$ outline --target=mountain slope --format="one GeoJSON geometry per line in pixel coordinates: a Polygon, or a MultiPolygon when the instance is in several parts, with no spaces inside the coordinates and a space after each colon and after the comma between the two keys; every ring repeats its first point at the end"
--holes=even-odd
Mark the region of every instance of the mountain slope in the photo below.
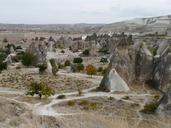
{"type": "Polygon", "coordinates": [[[154,17],[148,18],[139,18],[131,20],[124,21],[111,24],[106,25],[99,31],[100,33],[109,32],[128,32],[135,33],[152,32],[160,32],[171,31],[171,15],[169,15],[167,16],[154,17]]]}

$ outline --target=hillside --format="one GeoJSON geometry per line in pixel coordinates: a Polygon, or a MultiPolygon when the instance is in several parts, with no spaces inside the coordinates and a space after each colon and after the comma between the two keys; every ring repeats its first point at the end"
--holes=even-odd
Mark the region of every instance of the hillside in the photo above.
{"type": "Polygon", "coordinates": [[[101,33],[108,32],[125,32],[136,33],[153,32],[160,32],[171,31],[171,15],[169,15],[167,16],[154,17],[148,18],[140,18],[129,20],[124,21],[110,24],[104,26],[100,31],[101,33]]]}
{"type": "Polygon", "coordinates": [[[119,32],[139,33],[158,32],[167,32],[165,31],[171,32],[171,15],[167,15],[167,16],[154,17],[148,18],[138,18],[130,20],[123,21],[110,24],[67,24],[46,24],[38,25],[16,24],[0,24],[0,30],[7,31],[39,31],[39,32],[43,31],[61,33],[66,34],[81,33],[85,33],[83,34],[90,33],[95,33],[93,32],[100,33],[119,32]]]}

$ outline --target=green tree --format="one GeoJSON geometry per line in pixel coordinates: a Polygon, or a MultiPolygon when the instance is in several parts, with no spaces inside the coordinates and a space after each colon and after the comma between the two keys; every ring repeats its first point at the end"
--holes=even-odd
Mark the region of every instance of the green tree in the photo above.
{"type": "Polygon", "coordinates": [[[25,52],[22,57],[22,64],[26,66],[30,66],[35,64],[36,57],[31,53],[27,52],[25,52]]]}
{"type": "Polygon", "coordinates": [[[93,65],[89,65],[87,66],[86,67],[86,71],[88,75],[92,75],[91,76],[96,74],[97,72],[96,66],[95,68],[93,65]]]}
{"type": "Polygon", "coordinates": [[[38,83],[36,82],[32,82],[28,87],[28,89],[26,93],[26,95],[32,95],[30,96],[38,95],[41,100],[42,96],[48,97],[55,94],[55,91],[46,84],[48,83],[42,82],[38,83]]]}
{"type": "Polygon", "coordinates": [[[66,60],[64,65],[66,66],[70,66],[71,64],[72,63],[68,60],[66,60]]]}
{"type": "Polygon", "coordinates": [[[73,63],[82,63],[83,61],[83,59],[79,57],[75,58],[74,57],[73,63]]]}
{"type": "Polygon", "coordinates": [[[89,49],[87,49],[83,51],[83,55],[85,56],[89,56],[90,54],[90,53],[89,49]]]}

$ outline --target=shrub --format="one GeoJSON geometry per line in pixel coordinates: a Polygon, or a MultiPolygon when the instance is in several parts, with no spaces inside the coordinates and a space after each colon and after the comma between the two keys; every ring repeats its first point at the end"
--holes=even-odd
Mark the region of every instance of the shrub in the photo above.
{"type": "Polygon", "coordinates": [[[0,72],[5,69],[7,69],[7,63],[5,62],[0,62],[0,72]]]}
{"type": "Polygon", "coordinates": [[[105,73],[106,73],[108,68],[107,67],[103,69],[102,74],[105,75],[105,73]]]}
{"type": "Polygon", "coordinates": [[[97,72],[103,72],[103,67],[99,67],[97,70],[97,72]]]}
{"type": "Polygon", "coordinates": [[[104,63],[108,63],[108,62],[107,58],[101,58],[100,62],[104,63]]]}
{"type": "Polygon", "coordinates": [[[65,66],[63,64],[59,63],[58,64],[58,69],[61,69],[65,66]]]}
{"type": "Polygon", "coordinates": [[[68,106],[73,106],[77,103],[76,102],[75,100],[71,100],[67,102],[68,106]]]}
{"type": "Polygon", "coordinates": [[[38,83],[36,82],[32,82],[28,87],[28,92],[27,90],[26,95],[32,95],[30,96],[38,95],[40,98],[41,99],[43,95],[46,97],[48,97],[55,94],[55,91],[47,85],[47,83],[42,82],[38,83]]]}
{"type": "Polygon", "coordinates": [[[86,71],[88,75],[92,75],[91,76],[96,74],[97,72],[96,67],[92,66],[94,65],[89,65],[87,66],[86,67],[86,71]]]}
{"type": "Polygon", "coordinates": [[[77,63],[79,64],[74,64],[71,66],[71,70],[74,72],[79,72],[84,70],[84,66],[85,65],[81,64],[77,63]]]}
{"type": "Polygon", "coordinates": [[[3,61],[6,59],[7,55],[3,50],[1,51],[0,52],[0,72],[5,69],[7,69],[7,63],[3,61]]]}
{"type": "Polygon", "coordinates": [[[85,49],[87,50],[84,50],[82,54],[85,56],[89,56],[90,54],[90,53],[89,49],[85,49]]]}
{"type": "Polygon", "coordinates": [[[126,96],[121,99],[128,100],[131,98],[129,96],[126,96]]]}
{"type": "Polygon", "coordinates": [[[61,53],[65,53],[65,51],[63,50],[61,50],[61,53]]]}
{"type": "Polygon", "coordinates": [[[71,64],[72,63],[68,60],[66,60],[64,65],[66,66],[70,66],[71,64]]]}
{"type": "Polygon", "coordinates": [[[50,59],[50,61],[52,68],[52,73],[55,77],[57,72],[58,72],[58,68],[56,64],[55,59],[50,59]]]}
{"type": "Polygon", "coordinates": [[[93,110],[97,109],[97,103],[95,102],[91,102],[87,100],[82,100],[77,104],[83,107],[83,109],[88,110],[93,110]]]}
{"type": "Polygon", "coordinates": [[[87,100],[82,100],[77,104],[82,106],[89,105],[89,101],[87,100]]]}
{"type": "Polygon", "coordinates": [[[76,82],[77,89],[78,91],[78,95],[81,96],[83,94],[82,89],[82,85],[80,81],[76,82]]]}
{"type": "Polygon", "coordinates": [[[145,113],[150,114],[154,113],[159,105],[159,103],[157,102],[152,102],[147,104],[143,107],[145,108],[140,111],[141,112],[145,113]]]}
{"type": "Polygon", "coordinates": [[[83,59],[79,57],[78,58],[74,58],[73,63],[80,63],[80,65],[83,61],[83,59]]]}
{"type": "Polygon", "coordinates": [[[41,73],[45,71],[47,68],[47,64],[45,63],[41,64],[38,64],[37,66],[39,69],[40,74],[41,73]]]}
{"type": "Polygon", "coordinates": [[[64,95],[60,95],[56,98],[59,99],[65,99],[67,97],[64,95]]]}
{"type": "Polygon", "coordinates": [[[77,70],[79,71],[83,71],[84,69],[84,65],[82,64],[77,64],[77,70]]]}
{"type": "Polygon", "coordinates": [[[9,42],[8,41],[7,38],[4,38],[3,41],[5,43],[9,42]]]}
{"type": "Polygon", "coordinates": [[[27,52],[25,52],[22,57],[22,64],[26,66],[30,66],[35,64],[36,57],[31,53],[27,52]]]}

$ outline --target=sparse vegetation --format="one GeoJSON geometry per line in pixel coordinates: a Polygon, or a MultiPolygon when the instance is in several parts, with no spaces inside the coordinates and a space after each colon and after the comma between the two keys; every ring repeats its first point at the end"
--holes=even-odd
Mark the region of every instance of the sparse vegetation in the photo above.
{"type": "Polygon", "coordinates": [[[71,64],[72,63],[68,60],[66,60],[64,65],[66,66],[70,66],[71,64]]]}
{"type": "Polygon", "coordinates": [[[60,95],[56,98],[59,99],[65,99],[67,97],[64,95],[60,95]]]}
{"type": "Polygon", "coordinates": [[[103,58],[105,57],[101,58],[100,62],[103,63],[108,63],[108,62],[107,58],[103,58]]]}
{"type": "Polygon", "coordinates": [[[83,61],[83,59],[79,57],[78,58],[74,58],[73,63],[77,63],[78,64],[79,63],[80,65],[83,61]]]}
{"type": "Polygon", "coordinates": [[[93,74],[94,76],[97,72],[96,67],[92,66],[94,65],[89,65],[87,66],[86,67],[86,71],[88,75],[91,75],[91,78],[93,74]]]}
{"type": "Polygon", "coordinates": [[[8,43],[8,39],[6,38],[4,38],[3,41],[4,43],[8,43]]]}
{"type": "Polygon", "coordinates": [[[78,92],[78,94],[80,97],[83,93],[82,90],[82,86],[81,82],[78,81],[76,84],[78,92]]]}
{"type": "Polygon", "coordinates": [[[39,68],[39,72],[42,73],[47,69],[47,64],[45,63],[41,64],[38,64],[37,67],[39,68]]]}
{"type": "Polygon", "coordinates": [[[131,98],[129,96],[126,96],[121,99],[128,100],[131,98]]]}
{"type": "Polygon", "coordinates": [[[0,72],[5,69],[7,69],[7,63],[5,62],[4,61],[7,56],[7,54],[1,50],[0,55],[0,72]]]}
{"type": "Polygon", "coordinates": [[[36,82],[32,82],[28,87],[28,92],[27,90],[26,95],[32,95],[30,96],[38,95],[41,100],[42,96],[48,97],[55,94],[55,91],[51,88],[49,87],[47,83],[43,82],[38,83],[36,82]]]}
{"type": "Polygon", "coordinates": [[[91,50],[88,49],[84,50],[82,54],[85,56],[89,56],[90,55],[90,51],[91,50]]]}
{"type": "Polygon", "coordinates": [[[58,71],[58,69],[55,59],[51,59],[50,61],[52,68],[52,73],[55,77],[56,75],[56,74],[58,71]]]}
{"type": "Polygon", "coordinates": [[[22,55],[22,64],[26,66],[31,66],[35,65],[35,62],[36,58],[32,53],[26,52],[22,55]]]}
{"type": "Polygon", "coordinates": [[[67,102],[68,106],[73,106],[77,103],[76,102],[75,100],[71,100],[67,102]]]}
{"type": "Polygon", "coordinates": [[[79,72],[84,70],[84,65],[79,63],[77,64],[75,64],[71,65],[71,70],[74,72],[79,72]]]}
{"type": "Polygon", "coordinates": [[[96,110],[98,106],[99,105],[95,102],[93,102],[86,100],[80,100],[82,101],[78,102],[78,105],[82,106],[84,110],[96,110]]]}
{"type": "Polygon", "coordinates": [[[147,104],[143,107],[145,108],[140,111],[141,112],[148,114],[151,114],[155,112],[159,104],[158,102],[152,102],[147,104]]]}

